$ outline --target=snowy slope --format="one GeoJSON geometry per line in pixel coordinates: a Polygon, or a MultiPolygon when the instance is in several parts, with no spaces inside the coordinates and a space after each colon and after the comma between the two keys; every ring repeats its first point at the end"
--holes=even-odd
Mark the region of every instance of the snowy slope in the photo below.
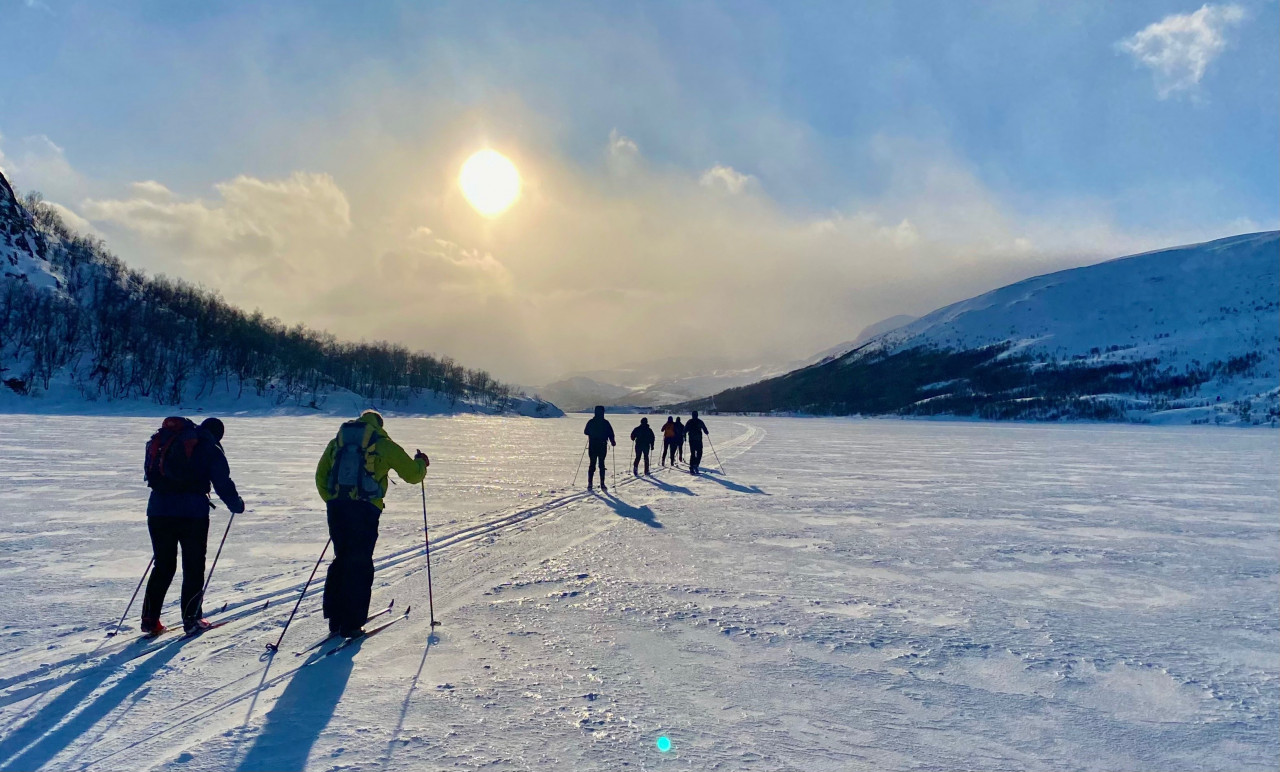
{"type": "Polygon", "coordinates": [[[884,333],[842,357],[753,386],[716,395],[717,404],[724,410],[977,415],[988,418],[1086,418],[1155,421],[1277,424],[1280,420],[1280,233],[1270,231],[1158,251],[1028,279],[940,309],[913,322],[884,333]]]}
{"type": "Polygon", "coordinates": [[[4,176],[0,174],[0,275],[20,279],[35,287],[44,288],[55,288],[61,285],[59,278],[46,257],[47,245],[35,228],[31,216],[19,203],[13,190],[4,176]]]}
{"type": "MultiPolygon", "coordinates": [[[[307,596],[278,656],[263,660],[325,541],[312,478],[315,456],[334,429],[333,419],[232,419],[227,425],[226,450],[250,511],[237,517],[210,591],[213,610],[226,601],[225,627],[131,660],[136,641],[102,638],[131,594],[148,552],[135,454],[154,424],[150,420],[0,417],[0,557],[0,768],[127,770],[550,770],[1275,769],[1280,762],[1280,568],[1278,449],[1271,435],[1190,428],[1007,425],[859,420],[709,419],[711,434],[727,475],[672,473],[619,485],[608,499],[568,489],[580,448],[582,419],[530,421],[474,417],[392,420],[387,427],[400,442],[432,453],[428,491],[436,631],[429,627],[419,490],[393,486],[381,524],[374,602],[413,607],[408,619],[333,656],[293,656],[323,631],[318,595],[307,596]],[[49,450],[75,445],[80,452],[50,465],[49,450]]],[[[211,529],[220,535],[227,513],[218,510],[211,529]]]]}
{"type": "Polygon", "coordinates": [[[630,388],[602,382],[586,376],[572,376],[540,387],[536,390],[540,396],[569,411],[589,410],[595,405],[609,403],[632,392],[630,388]]]}
{"type": "Polygon", "coordinates": [[[916,321],[917,317],[901,314],[880,321],[863,329],[855,339],[837,345],[818,353],[805,362],[805,366],[820,363],[843,356],[858,348],[872,339],[916,321]]]}
{"type": "Polygon", "coordinates": [[[1157,358],[1164,365],[1179,368],[1258,352],[1266,356],[1265,371],[1275,373],[1280,352],[1280,231],[1240,236],[1143,254],[1029,279],[943,308],[881,336],[869,349],[888,353],[922,345],[968,350],[1007,341],[1015,344],[1014,351],[1042,352],[1060,360],[1083,354],[1107,360],[1157,358]],[[1105,354],[1114,345],[1122,350],[1105,354]]]}
{"type": "MultiPolygon", "coordinates": [[[[475,388],[475,374],[460,368],[448,370],[432,358],[403,351],[395,364],[387,348],[363,353],[381,364],[361,364],[366,371],[381,371],[376,380],[349,378],[328,365],[343,361],[341,350],[293,342],[291,358],[311,362],[307,369],[288,366],[280,355],[283,325],[256,320],[208,296],[201,304],[192,300],[197,294],[162,280],[153,282],[129,270],[97,242],[78,238],[71,230],[58,224],[56,211],[37,208],[38,222],[0,173],[0,367],[0,412],[141,415],[215,411],[224,414],[326,413],[347,415],[371,407],[403,413],[436,414],[464,412],[513,414],[534,417],[556,417],[564,415],[553,403],[515,394],[486,375],[475,388]],[[243,366],[251,360],[266,364],[232,373],[227,364],[238,357],[243,366]],[[377,398],[368,398],[338,384],[352,384],[377,398]]],[[[307,330],[301,337],[318,340],[307,330]]]]}

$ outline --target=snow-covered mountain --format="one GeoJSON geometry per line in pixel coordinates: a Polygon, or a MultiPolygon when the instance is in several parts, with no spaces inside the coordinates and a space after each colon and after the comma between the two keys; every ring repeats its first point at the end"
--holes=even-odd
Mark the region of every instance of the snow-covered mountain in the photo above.
{"type": "Polygon", "coordinates": [[[6,179],[0,174],[0,275],[11,280],[18,280],[39,288],[57,288],[61,282],[48,259],[48,242],[35,226],[32,216],[21,203],[6,179]]]}
{"type": "Polygon", "coordinates": [[[745,366],[739,363],[701,359],[673,360],[611,371],[597,371],[573,376],[537,389],[538,393],[566,410],[588,410],[594,405],[617,407],[648,408],[706,397],[726,389],[749,384],[779,375],[807,362],[793,362],[783,365],[772,364],[745,366]]]}
{"type": "Polygon", "coordinates": [[[884,319],[865,328],[853,339],[829,348],[815,355],[801,365],[806,366],[820,363],[844,356],[876,337],[915,321],[917,317],[901,314],[884,319]]]}
{"type": "Polygon", "coordinates": [[[569,377],[540,387],[537,391],[539,395],[566,410],[573,411],[589,410],[592,406],[600,404],[612,404],[613,400],[620,398],[632,393],[633,389],[604,382],[582,375],[569,377]]]}
{"type": "Polygon", "coordinates": [[[854,352],[765,382],[715,395],[721,410],[976,415],[991,418],[1049,419],[1079,417],[1110,419],[1274,423],[1280,416],[1280,232],[1266,232],[1157,251],[1036,277],[945,307],[875,337],[854,352]]]}
{"type": "Polygon", "coordinates": [[[510,413],[539,417],[563,415],[555,405],[521,395],[483,372],[387,343],[344,344],[326,335],[234,308],[213,294],[180,281],[149,277],[128,268],[94,239],[83,238],[64,225],[56,210],[35,197],[22,201],[0,173],[0,412],[45,413],[143,413],[213,409],[226,413],[298,411],[350,413],[366,407],[417,414],[463,412],[510,413]]]}

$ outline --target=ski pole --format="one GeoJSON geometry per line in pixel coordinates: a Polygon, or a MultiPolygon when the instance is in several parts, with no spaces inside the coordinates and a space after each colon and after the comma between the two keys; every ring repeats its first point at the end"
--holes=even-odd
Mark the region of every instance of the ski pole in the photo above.
{"type": "Polygon", "coordinates": [[[215,554],[215,558],[210,566],[206,581],[201,591],[200,595],[190,601],[188,608],[184,609],[183,614],[184,618],[189,614],[191,604],[195,604],[197,608],[201,608],[219,558],[224,545],[235,517],[235,513],[231,513],[228,523],[218,549],[215,554]]]}
{"type": "Polygon", "coordinates": [[[125,619],[134,601],[154,563],[154,554],[153,554],[130,600],[115,629],[107,634],[107,637],[114,637],[121,629],[125,619]]]}
{"type": "Polygon", "coordinates": [[[713,451],[713,455],[716,459],[717,464],[723,474],[725,471],[721,461],[720,460],[714,446],[714,443],[710,439],[709,435],[707,435],[707,440],[710,446],[713,451]]]}
{"type": "Polygon", "coordinates": [[[332,537],[330,537],[322,551],[320,558],[317,561],[310,576],[305,584],[295,605],[279,637],[275,643],[265,645],[268,651],[274,653],[279,651],[279,646],[283,639],[309,587],[309,585],[314,578],[332,541],[332,537]]]}
{"type": "Polygon", "coordinates": [[[589,440],[585,444],[577,467],[575,473],[571,487],[575,487],[578,474],[579,474],[582,462],[586,455],[589,444],[589,440]]]}
{"type": "Polygon", "coordinates": [[[421,482],[424,523],[424,533],[428,586],[429,601],[430,625],[433,628],[441,624],[434,618],[434,610],[430,554],[429,529],[428,530],[425,490],[425,480],[421,482]]]}

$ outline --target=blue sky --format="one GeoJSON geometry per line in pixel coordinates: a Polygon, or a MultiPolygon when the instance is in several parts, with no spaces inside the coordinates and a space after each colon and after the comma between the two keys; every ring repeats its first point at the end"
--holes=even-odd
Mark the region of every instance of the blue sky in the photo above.
{"type": "Polygon", "coordinates": [[[0,164],[20,189],[40,189],[132,263],[210,284],[235,301],[358,336],[383,335],[447,353],[527,382],[665,353],[641,344],[621,353],[614,342],[650,317],[667,317],[698,338],[694,351],[743,359],[797,357],[855,335],[859,326],[896,313],[915,313],[1045,270],[1184,241],[1276,226],[1280,194],[1280,5],[1256,0],[1216,4],[1165,2],[497,3],[83,3],[0,0],[7,66],[0,83],[0,164]],[[487,144],[508,153],[528,176],[528,195],[508,217],[482,223],[455,209],[448,184],[465,154],[487,144]],[[358,276],[330,270],[330,283],[299,280],[307,265],[350,264],[353,249],[389,276],[420,271],[425,285],[378,319],[337,308],[332,291],[358,276]],[[593,316],[599,331],[583,339],[564,307],[593,316]],[[404,330],[404,314],[432,319],[430,332],[404,330]],[[279,300],[281,282],[301,287],[292,300],[279,300]],[[319,218],[334,229],[321,239],[309,225],[319,218]],[[441,245],[421,247],[423,228],[441,245]]]}

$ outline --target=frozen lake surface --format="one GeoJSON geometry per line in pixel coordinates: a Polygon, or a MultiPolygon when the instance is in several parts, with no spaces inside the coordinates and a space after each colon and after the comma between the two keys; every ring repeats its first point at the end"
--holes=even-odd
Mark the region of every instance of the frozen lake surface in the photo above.
{"type": "MultiPolygon", "coordinates": [[[[403,446],[428,451],[437,637],[429,642],[419,488],[393,486],[381,524],[374,602],[413,606],[409,619],[329,657],[293,656],[322,633],[318,596],[308,596],[279,656],[262,660],[327,538],[313,467],[337,423],[331,418],[229,418],[224,444],[249,511],[237,517],[206,602],[210,618],[231,621],[197,640],[171,642],[142,657],[135,633],[105,640],[149,559],[140,455],[156,419],[1,416],[0,435],[0,769],[761,769],[1276,769],[1280,761],[1280,449],[1276,432],[1213,429],[712,417],[708,426],[727,473],[696,477],[674,470],[635,482],[621,464],[616,498],[570,490],[585,419],[390,418],[387,429],[403,446]]],[[[227,523],[225,508],[213,513],[210,554],[227,523]]],[[[614,415],[615,430],[624,438],[639,418],[614,415]]],[[[177,622],[175,580],[166,621],[177,622]]]]}

